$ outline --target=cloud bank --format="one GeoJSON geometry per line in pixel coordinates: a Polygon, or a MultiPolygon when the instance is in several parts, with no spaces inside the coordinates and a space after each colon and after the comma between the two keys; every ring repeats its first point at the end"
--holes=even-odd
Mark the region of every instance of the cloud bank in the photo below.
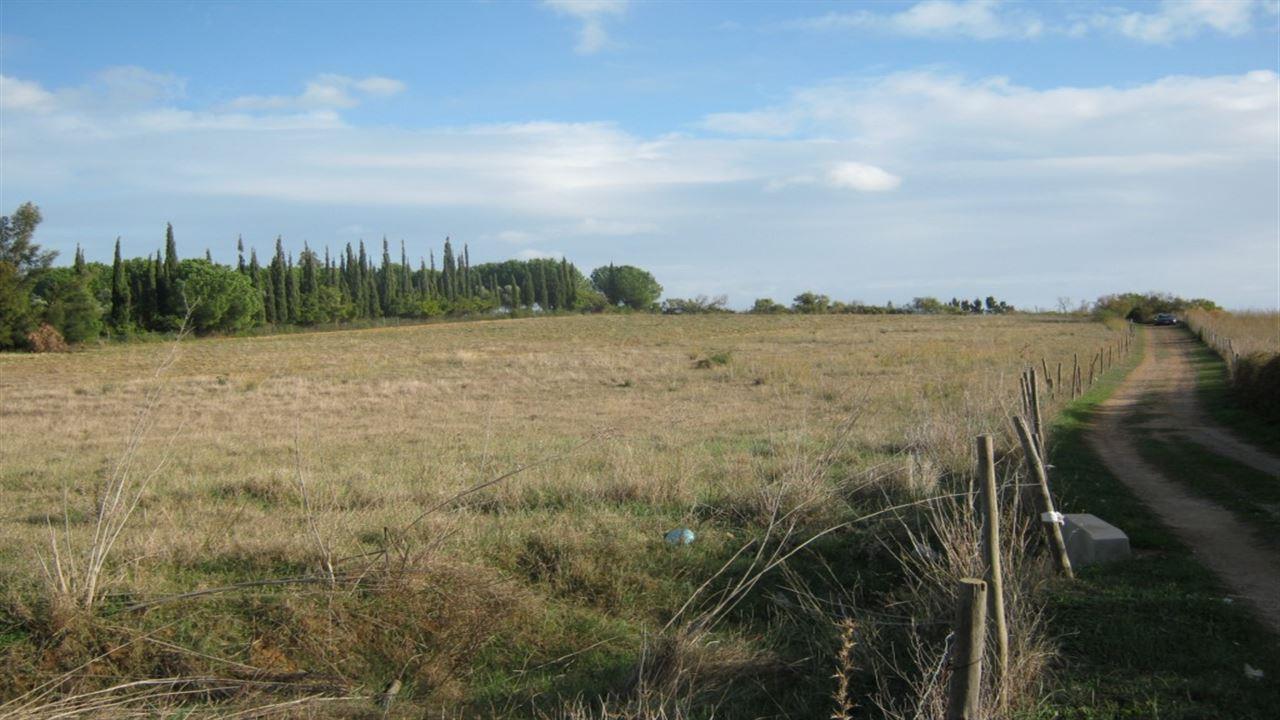
{"type": "MultiPolygon", "coordinates": [[[[673,295],[726,293],[740,306],[763,294],[785,299],[809,287],[840,297],[880,301],[911,294],[971,294],[977,286],[1024,304],[1130,288],[1166,288],[1253,306],[1273,303],[1276,288],[1278,75],[1269,70],[1211,77],[1172,76],[1130,87],[1026,88],[1003,78],[911,72],[845,79],[802,87],[776,105],[708,115],[682,131],[644,137],[607,122],[530,122],[418,128],[356,127],[343,120],[347,99],[308,88],[287,100],[198,109],[181,104],[182,81],[134,69],[101,74],[81,87],[50,88],[24,78],[1,76],[5,206],[33,199],[46,209],[45,241],[65,250],[80,242],[98,259],[106,259],[111,239],[124,232],[127,253],[152,250],[156,226],[171,219],[194,248],[230,246],[239,231],[261,248],[277,233],[315,245],[399,234],[425,247],[447,233],[465,239],[492,237],[491,252],[564,253],[587,266],[622,260],[664,268],[663,283],[673,295]],[[93,218],[93,227],[58,224],[63,217],[93,218]]],[[[315,82],[356,100],[400,92],[395,80],[324,75],[315,82]]]]}

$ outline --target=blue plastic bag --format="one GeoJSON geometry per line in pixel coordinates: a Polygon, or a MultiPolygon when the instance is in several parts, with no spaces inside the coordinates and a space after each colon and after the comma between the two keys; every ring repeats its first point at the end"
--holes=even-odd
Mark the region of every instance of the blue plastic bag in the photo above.
{"type": "Polygon", "coordinates": [[[671,545],[686,545],[690,544],[696,539],[696,535],[691,529],[685,528],[676,528],[666,533],[664,537],[666,542],[671,545]]]}

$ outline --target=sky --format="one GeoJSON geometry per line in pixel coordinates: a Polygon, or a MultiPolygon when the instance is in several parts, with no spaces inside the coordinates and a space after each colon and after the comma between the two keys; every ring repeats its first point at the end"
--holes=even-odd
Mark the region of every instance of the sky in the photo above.
{"type": "Polygon", "coordinates": [[[1022,307],[1054,308],[1112,292],[1158,290],[1214,299],[1235,309],[1280,307],[1280,15],[1276,0],[1190,0],[1130,3],[927,0],[920,2],[650,2],[619,0],[548,0],[544,2],[5,2],[0,3],[0,212],[33,200],[45,215],[36,239],[68,260],[79,243],[90,260],[109,261],[117,235],[127,257],[156,251],[172,221],[181,254],[234,261],[236,237],[267,255],[280,235],[289,249],[403,240],[414,260],[449,237],[470,246],[473,262],[564,255],[585,270],[612,262],[649,268],[672,297],[725,295],[739,309],[764,296],[785,302],[806,289],[861,303],[994,295],[1022,307]]]}

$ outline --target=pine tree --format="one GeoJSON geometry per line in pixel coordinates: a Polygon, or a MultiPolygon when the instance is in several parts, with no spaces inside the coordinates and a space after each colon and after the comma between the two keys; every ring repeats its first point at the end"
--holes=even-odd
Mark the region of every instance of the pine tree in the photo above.
{"type": "Polygon", "coordinates": [[[124,266],[121,255],[121,244],[119,236],[116,241],[113,261],[112,274],[111,306],[110,317],[111,325],[118,330],[127,326],[130,321],[130,288],[125,276],[124,266]]]}

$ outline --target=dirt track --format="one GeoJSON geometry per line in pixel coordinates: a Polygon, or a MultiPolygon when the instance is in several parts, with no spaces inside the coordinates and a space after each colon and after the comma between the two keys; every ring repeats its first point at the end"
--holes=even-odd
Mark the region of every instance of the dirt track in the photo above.
{"type": "Polygon", "coordinates": [[[1099,407],[1099,417],[1089,431],[1089,441],[1112,472],[1131,488],[1195,553],[1198,559],[1217,574],[1233,591],[1253,605],[1262,619],[1280,635],[1280,556],[1257,542],[1251,531],[1227,510],[1184,489],[1141,458],[1137,450],[1136,428],[1178,435],[1220,455],[1273,475],[1280,481],[1280,459],[1243,442],[1209,420],[1199,409],[1196,394],[1196,381],[1189,355],[1196,341],[1184,331],[1174,328],[1146,328],[1147,352],[1143,360],[1112,398],[1099,407]],[[1147,420],[1141,421],[1133,416],[1140,409],[1147,420]]]}

